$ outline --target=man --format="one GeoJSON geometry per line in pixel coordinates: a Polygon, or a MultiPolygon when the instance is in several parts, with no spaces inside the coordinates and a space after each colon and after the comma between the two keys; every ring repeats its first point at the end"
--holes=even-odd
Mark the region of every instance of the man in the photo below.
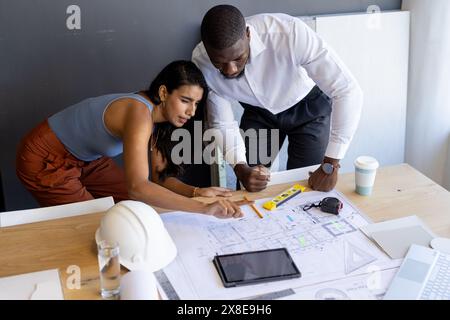
{"type": "MultiPolygon", "coordinates": [[[[233,165],[236,176],[248,191],[260,191],[266,187],[269,177],[267,168],[262,169],[259,146],[265,143],[266,151],[271,150],[271,129],[279,129],[278,140],[280,147],[287,136],[289,140],[287,169],[323,164],[309,176],[309,184],[314,190],[329,191],[336,185],[340,159],[344,157],[359,121],[362,106],[363,94],[355,79],[339,58],[318,35],[299,19],[285,14],[261,14],[245,18],[237,8],[229,5],[219,5],[210,9],[204,17],[201,26],[201,42],[194,48],[192,59],[203,72],[211,90],[207,102],[208,120],[209,126],[220,131],[226,138],[220,147],[227,162],[233,165]],[[240,126],[241,130],[256,129],[257,135],[246,140],[244,144],[231,109],[231,101],[239,101],[244,108],[240,126]],[[252,152],[258,154],[256,161],[249,161],[252,152]],[[267,138],[260,129],[270,129],[267,138]]],[[[269,155],[274,160],[277,153],[269,155]]]]}

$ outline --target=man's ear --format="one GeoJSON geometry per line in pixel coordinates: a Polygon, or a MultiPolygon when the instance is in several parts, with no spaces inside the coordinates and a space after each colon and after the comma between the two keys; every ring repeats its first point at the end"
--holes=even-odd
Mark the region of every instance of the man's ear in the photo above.
{"type": "Polygon", "coordinates": [[[246,34],[247,38],[251,39],[250,38],[250,30],[248,26],[246,28],[246,34]]]}

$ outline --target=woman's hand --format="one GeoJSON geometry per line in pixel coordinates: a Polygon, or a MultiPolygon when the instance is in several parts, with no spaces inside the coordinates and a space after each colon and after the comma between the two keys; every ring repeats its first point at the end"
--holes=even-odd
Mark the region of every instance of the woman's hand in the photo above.
{"type": "Polygon", "coordinates": [[[228,197],[232,196],[232,190],[227,188],[219,187],[210,187],[206,188],[197,188],[195,192],[195,196],[208,197],[215,197],[217,196],[228,197]]]}
{"type": "Polygon", "coordinates": [[[207,205],[206,206],[205,214],[214,216],[221,219],[232,218],[239,218],[243,217],[243,213],[239,206],[254,203],[254,201],[243,200],[237,201],[230,201],[225,199],[223,200],[219,200],[207,205]]]}

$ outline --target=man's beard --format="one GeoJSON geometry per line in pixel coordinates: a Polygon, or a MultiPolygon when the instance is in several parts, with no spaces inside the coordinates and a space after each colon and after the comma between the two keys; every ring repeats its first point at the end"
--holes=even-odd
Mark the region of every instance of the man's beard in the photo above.
{"type": "Polygon", "coordinates": [[[231,76],[233,77],[228,76],[221,72],[222,76],[227,79],[229,80],[233,79],[237,79],[241,78],[244,74],[245,70],[245,66],[240,73],[236,76],[231,76]]]}

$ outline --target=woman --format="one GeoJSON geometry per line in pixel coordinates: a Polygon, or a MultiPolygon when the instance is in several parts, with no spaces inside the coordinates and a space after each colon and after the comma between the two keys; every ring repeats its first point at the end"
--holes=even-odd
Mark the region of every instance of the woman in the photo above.
{"type": "Polygon", "coordinates": [[[166,66],[157,76],[147,91],[129,94],[112,94],[86,99],[53,115],[35,128],[23,139],[19,146],[16,161],[16,171],[19,178],[42,206],[55,205],[88,200],[99,197],[112,195],[116,202],[127,199],[142,201],[148,204],[173,210],[180,210],[207,214],[222,218],[243,216],[239,206],[248,202],[232,202],[224,199],[207,204],[187,198],[191,196],[204,196],[229,195],[229,190],[221,188],[198,188],[184,184],[174,177],[182,169],[170,162],[170,134],[174,127],[181,127],[194,115],[198,105],[206,100],[207,86],[201,71],[190,61],[175,61],[166,66]],[[117,166],[111,158],[123,152],[124,170],[117,166]],[[149,181],[150,170],[148,158],[149,152],[153,160],[153,182],[149,181]]]}

